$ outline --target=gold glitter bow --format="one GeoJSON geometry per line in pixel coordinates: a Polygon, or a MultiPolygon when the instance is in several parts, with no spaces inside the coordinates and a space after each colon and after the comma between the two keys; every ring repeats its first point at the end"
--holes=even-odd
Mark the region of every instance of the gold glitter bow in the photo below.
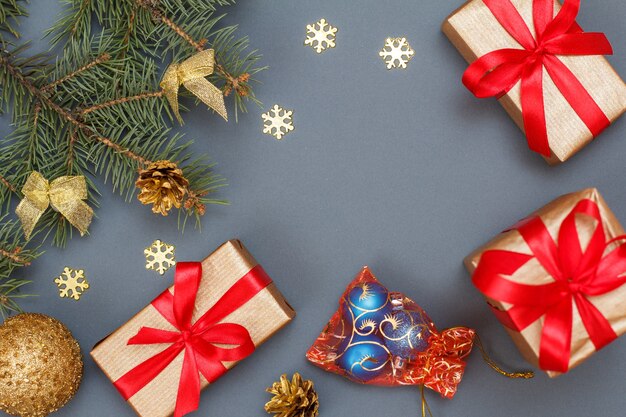
{"type": "Polygon", "coordinates": [[[40,218],[49,206],[60,213],[75,227],[80,231],[81,236],[86,233],[93,217],[93,210],[84,202],[88,197],[86,182],[84,176],[62,176],[49,183],[39,172],[33,171],[29,176],[22,190],[24,197],[15,210],[20,219],[25,234],[28,239],[40,218]]]}
{"type": "Polygon", "coordinates": [[[178,121],[182,124],[183,122],[179,112],[178,95],[179,86],[183,85],[192,93],[209,107],[214,110],[227,121],[227,114],[222,91],[205,78],[213,73],[215,64],[213,49],[208,49],[200,52],[180,63],[173,63],[168,67],[160,84],[167,98],[178,121]]]}

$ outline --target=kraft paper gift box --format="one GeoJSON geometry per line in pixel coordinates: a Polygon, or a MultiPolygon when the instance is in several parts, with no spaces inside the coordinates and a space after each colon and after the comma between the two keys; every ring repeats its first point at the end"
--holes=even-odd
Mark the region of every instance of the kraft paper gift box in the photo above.
{"type": "MultiPolygon", "coordinates": [[[[521,45],[509,34],[482,0],[470,0],[450,15],[443,24],[441,29],[469,64],[481,57],[493,51],[505,48],[522,49],[521,45]]],[[[543,92],[548,140],[551,156],[543,156],[551,165],[565,161],[594,139],[592,132],[577,114],[559,90],[544,67],[543,70],[543,92]]],[[[626,109],[626,85],[607,60],[601,55],[569,56],[556,55],[558,59],[567,67],[580,82],[612,124],[626,109]]],[[[499,98],[500,103],[520,128],[524,130],[521,99],[521,85],[519,81],[510,91],[499,98]]],[[[510,0],[519,13],[532,35],[536,38],[533,20],[533,0],[510,0]]],[[[561,9],[561,3],[555,0],[554,5],[555,12],[561,9]]],[[[508,0],[497,0],[503,3],[508,0]]]]}
{"type": "MultiPolygon", "coordinates": [[[[468,256],[464,262],[476,286],[481,290],[493,312],[500,320],[526,360],[532,364],[540,367],[540,360],[542,333],[546,320],[546,314],[541,315],[521,330],[510,324],[512,308],[517,306],[492,297],[495,287],[489,287],[494,281],[501,280],[538,287],[553,284],[557,281],[535,254],[544,250],[549,253],[551,239],[557,251],[562,244],[564,251],[560,258],[555,253],[557,269],[565,271],[563,258],[577,251],[573,245],[578,245],[584,254],[590,247],[596,228],[601,228],[605,238],[598,253],[603,254],[594,278],[607,279],[606,266],[614,266],[619,270],[609,280],[615,283],[608,291],[588,291],[594,294],[582,294],[588,301],[604,318],[616,337],[626,332],[626,287],[623,276],[626,271],[626,249],[624,240],[611,241],[624,234],[624,230],[597,190],[592,188],[562,196],[543,207],[468,256]],[[552,239],[545,234],[541,250],[533,250],[525,237],[543,227],[537,220],[543,223],[552,239]],[[573,215],[576,235],[574,240],[567,240],[558,236],[576,206],[577,214],[573,215]],[[503,267],[511,256],[522,260],[511,268],[503,267]],[[596,210],[600,220],[589,215],[596,210]],[[489,252],[490,261],[486,256],[489,252]]],[[[572,313],[571,338],[569,361],[564,355],[559,357],[563,362],[564,370],[545,369],[551,378],[578,365],[597,350],[581,317],[578,303],[572,300],[568,308],[572,313]]],[[[568,286],[570,280],[577,281],[580,273],[576,272],[563,285],[568,286]]],[[[580,278],[587,283],[592,283],[588,278],[580,278]]],[[[597,265],[591,261],[592,270],[597,265]]],[[[611,337],[605,343],[611,342],[611,337]]]]}
{"type": "MultiPolygon", "coordinates": [[[[165,349],[167,344],[128,345],[128,341],[139,332],[141,327],[148,327],[173,331],[177,330],[150,304],[118,329],[94,347],[90,355],[113,383],[137,366],[165,349]]],[[[218,301],[242,277],[260,268],[256,261],[238,240],[230,240],[202,261],[202,274],[196,297],[192,320],[193,324],[218,301]]],[[[274,283],[270,283],[237,309],[222,319],[219,323],[232,323],[244,326],[256,348],[260,345],[295,317],[295,312],[283,297],[274,283]]],[[[145,417],[165,417],[173,414],[175,407],[184,354],[182,351],[171,363],[150,382],[129,398],[128,402],[139,415],[145,417]]],[[[236,365],[237,361],[221,362],[227,370],[236,365]]],[[[202,389],[206,388],[209,384],[205,378],[200,376],[200,385],[202,389]]],[[[168,291],[176,291],[172,285],[168,291]]]]}

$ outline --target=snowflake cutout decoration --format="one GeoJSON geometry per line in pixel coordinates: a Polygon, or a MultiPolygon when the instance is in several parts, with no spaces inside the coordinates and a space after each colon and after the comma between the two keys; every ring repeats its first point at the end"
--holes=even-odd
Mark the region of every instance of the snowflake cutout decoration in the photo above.
{"type": "Polygon", "coordinates": [[[335,46],[336,34],[338,29],[330,25],[326,20],[322,18],[317,23],[306,25],[307,37],[304,44],[312,47],[318,54],[321,53],[328,48],[334,48],[335,46]]]}
{"type": "Polygon", "coordinates": [[[407,67],[407,63],[411,60],[415,52],[410,46],[406,38],[402,37],[403,38],[386,38],[385,45],[379,53],[379,55],[387,65],[387,69],[397,68],[401,68],[405,69],[407,67]]]}
{"type": "Polygon", "coordinates": [[[278,105],[274,105],[268,112],[262,114],[262,118],[264,122],[263,133],[265,133],[273,136],[280,141],[284,135],[294,130],[292,114],[293,116],[293,110],[287,110],[278,105]]]}
{"type": "Polygon", "coordinates": [[[59,289],[59,296],[62,298],[72,298],[75,300],[79,300],[82,295],[90,286],[84,275],[84,270],[80,269],[73,269],[65,266],[63,273],[58,277],[54,281],[59,289]]]}
{"type": "Polygon", "coordinates": [[[148,247],[144,249],[144,252],[146,260],[146,269],[156,270],[161,275],[162,275],[173,266],[176,264],[175,257],[175,247],[157,239],[148,247]]]}

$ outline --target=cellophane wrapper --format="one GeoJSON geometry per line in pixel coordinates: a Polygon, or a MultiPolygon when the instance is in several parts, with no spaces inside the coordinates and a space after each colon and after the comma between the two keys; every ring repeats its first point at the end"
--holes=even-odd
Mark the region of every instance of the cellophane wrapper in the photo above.
{"type": "MultiPolygon", "coordinates": [[[[470,0],[450,15],[443,24],[441,29],[469,64],[492,51],[505,48],[521,49],[521,47],[503,28],[482,0],[470,0]]],[[[552,156],[545,159],[551,164],[563,162],[572,156],[593,140],[593,135],[566,100],[546,72],[544,70],[543,84],[548,136],[552,156]]],[[[626,111],[626,85],[604,56],[559,56],[560,60],[566,65],[583,85],[612,123],[626,111]]],[[[521,84],[519,83],[498,100],[519,127],[524,130],[521,106],[521,84]]],[[[532,13],[533,0],[510,0],[535,35],[532,13]]],[[[555,0],[555,12],[561,9],[561,3],[555,0]]]]}
{"type": "Polygon", "coordinates": [[[471,351],[475,331],[462,327],[452,328],[439,332],[433,322],[422,308],[402,293],[387,291],[366,266],[349,285],[340,299],[340,306],[306,354],[307,359],[324,370],[341,375],[357,383],[388,386],[401,385],[421,385],[439,392],[443,397],[452,398],[462,378],[465,367],[464,359],[471,351]]]}

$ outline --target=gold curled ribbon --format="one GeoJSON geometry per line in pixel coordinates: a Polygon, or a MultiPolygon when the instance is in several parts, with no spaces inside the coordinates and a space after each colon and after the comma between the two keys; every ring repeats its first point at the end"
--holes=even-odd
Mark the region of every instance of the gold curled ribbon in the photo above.
{"type": "Polygon", "coordinates": [[[221,90],[205,78],[214,73],[215,62],[213,49],[208,49],[200,52],[185,60],[180,63],[173,63],[166,70],[160,85],[178,121],[182,124],[183,122],[179,112],[178,93],[179,87],[182,85],[210,108],[214,110],[227,121],[228,119],[223,94],[221,90]]]}
{"type": "Polygon", "coordinates": [[[49,182],[38,171],[32,171],[22,189],[24,197],[16,208],[16,213],[20,219],[26,238],[30,238],[35,226],[45,211],[50,207],[62,214],[69,223],[80,231],[81,236],[86,233],[93,217],[93,210],[84,202],[88,197],[86,181],[84,176],[63,176],[49,182]]]}

